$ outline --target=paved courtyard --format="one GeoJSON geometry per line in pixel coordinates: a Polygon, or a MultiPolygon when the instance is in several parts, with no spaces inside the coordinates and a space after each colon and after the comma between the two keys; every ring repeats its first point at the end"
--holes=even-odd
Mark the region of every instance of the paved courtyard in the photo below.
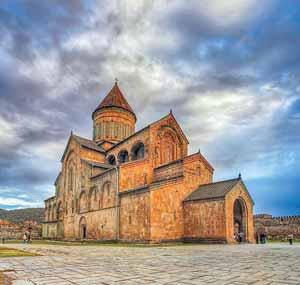
{"type": "MultiPolygon", "coordinates": [[[[120,285],[131,284],[174,284],[178,285],[219,284],[300,284],[300,245],[273,244],[269,245],[198,245],[163,247],[144,247],[78,246],[30,245],[26,249],[38,253],[44,256],[8,258],[0,258],[0,270],[5,270],[5,276],[15,280],[12,284],[83,284],[87,285],[92,284],[120,285]]],[[[19,249],[25,247],[21,245],[8,245],[19,249]]]]}

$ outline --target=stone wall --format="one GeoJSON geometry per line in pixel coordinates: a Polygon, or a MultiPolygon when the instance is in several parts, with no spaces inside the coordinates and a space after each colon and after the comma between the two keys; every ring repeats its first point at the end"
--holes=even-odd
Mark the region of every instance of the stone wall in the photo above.
{"type": "Polygon", "coordinates": [[[47,238],[52,239],[57,238],[57,223],[55,222],[44,222],[42,226],[42,234],[43,238],[47,238]]]}
{"type": "Polygon", "coordinates": [[[266,233],[269,239],[286,239],[289,234],[293,234],[295,239],[296,238],[300,239],[300,215],[296,216],[285,216],[273,217],[272,215],[264,214],[254,215],[254,221],[255,229],[256,233],[266,233]]]}
{"type": "Polygon", "coordinates": [[[215,240],[226,241],[226,232],[225,213],[224,209],[225,207],[225,203],[223,199],[218,201],[197,201],[185,202],[184,207],[184,236],[186,240],[209,240],[213,239],[215,240]]]}
{"type": "Polygon", "coordinates": [[[71,221],[67,220],[65,224],[65,229],[64,234],[66,238],[83,238],[82,234],[80,221],[85,218],[86,226],[86,239],[109,240],[115,240],[117,233],[116,225],[117,221],[117,175],[115,169],[110,169],[97,176],[95,176],[91,179],[90,188],[83,188],[78,201],[76,213],[71,221]],[[69,232],[67,229],[68,225],[74,229],[69,232]]]}
{"type": "Polygon", "coordinates": [[[151,185],[150,192],[150,198],[151,208],[150,212],[151,230],[151,240],[156,242],[174,240],[178,240],[182,238],[183,229],[182,214],[182,194],[184,190],[183,181],[183,176],[181,177],[173,178],[155,183],[151,185]]]}
{"type": "Polygon", "coordinates": [[[183,176],[183,160],[181,159],[170,163],[166,165],[161,166],[154,169],[153,180],[155,182],[160,181],[166,179],[172,178],[174,177],[183,176]]]}
{"type": "Polygon", "coordinates": [[[150,213],[149,204],[150,196],[148,188],[142,188],[130,193],[123,193],[120,197],[120,240],[125,241],[150,241],[150,213]]]}
{"type": "Polygon", "coordinates": [[[145,159],[143,159],[131,162],[125,163],[122,165],[120,165],[120,176],[119,174],[120,179],[119,183],[120,187],[119,188],[119,192],[122,192],[128,190],[133,189],[144,186],[150,183],[152,174],[152,170],[150,166],[149,161],[146,157],[145,159]]]}
{"type": "Polygon", "coordinates": [[[84,218],[86,221],[86,239],[103,240],[103,241],[110,240],[116,240],[117,236],[116,237],[117,232],[116,225],[117,213],[115,207],[107,208],[95,211],[91,211],[84,213],[80,215],[76,215],[75,222],[76,227],[75,228],[75,237],[79,238],[83,238],[80,230],[80,221],[84,218]]]}

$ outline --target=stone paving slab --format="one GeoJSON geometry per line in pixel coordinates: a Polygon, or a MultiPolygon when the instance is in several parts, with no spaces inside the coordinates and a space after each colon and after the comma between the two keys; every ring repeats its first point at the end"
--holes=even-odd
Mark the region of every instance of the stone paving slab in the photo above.
{"type": "Polygon", "coordinates": [[[300,284],[300,245],[289,246],[285,244],[255,245],[197,245],[162,247],[71,246],[51,245],[39,245],[31,244],[24,249],[24,245],[7,245],[16,248],[38,253],[43,256],[7,258],[0,259],[0,270],[11,270],[3,273],[7,278],[14,280],[13,284],[19,285],[34,284],[42,285],[49,284],[62,285],[66,284],[89,285],[133,285],[137,284],[160,285],[164,284],[191,285],[211,284],[220,285],[238,285],[253,284],[260,285],[283,284],[300,284]]]}

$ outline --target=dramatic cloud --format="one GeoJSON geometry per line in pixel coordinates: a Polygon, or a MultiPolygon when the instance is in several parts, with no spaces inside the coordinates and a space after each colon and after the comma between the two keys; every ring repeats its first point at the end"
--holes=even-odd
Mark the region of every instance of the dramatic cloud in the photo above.
{"type": "Polygon", "coordinates": [[[295,197],[300,165],[300,80],[300,39],[299,35],[300,7],[292,1],[271,1],[241,0],[219,1],[215,0],[163,1],[25,1],[3,0],[0,5],[0,207],[23,207],[41,205],[44,198],[53,194],[53,184],[60,167],[59,161],[71,130],[83,136],[91,137],[92,130],[91,113],[112,85],[115,77],[119,79],[121,88],[138,116],[138,129],[164,115],[172,109],[190,140],[190,152],[200,150],[216,168],[215,179],[231,178],[241,172],[256,202],[256,211],[270,210],[275,214],[291,214],[300,213],[300,201],[285,200],[284,191],[295,197]],[[275,207],[279,200],[285,201],[285,207],[275,207]],[[274,199],[264,200],[272,193],[274,199]]]}

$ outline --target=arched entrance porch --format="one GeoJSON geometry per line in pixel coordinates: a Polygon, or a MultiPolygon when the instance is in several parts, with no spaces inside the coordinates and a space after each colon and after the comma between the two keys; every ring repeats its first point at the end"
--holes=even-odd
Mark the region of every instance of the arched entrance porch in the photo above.
{"type": "Polygon", "coordinates": [[[233,210],[233,224],[234,230],[233,228],[234,233],[234,237],[237,242],[243,242],[248,241],[248,235],[247,214],[247,210],[245,202],[240,198],[237,198],[234,203],[233,210]]]}

